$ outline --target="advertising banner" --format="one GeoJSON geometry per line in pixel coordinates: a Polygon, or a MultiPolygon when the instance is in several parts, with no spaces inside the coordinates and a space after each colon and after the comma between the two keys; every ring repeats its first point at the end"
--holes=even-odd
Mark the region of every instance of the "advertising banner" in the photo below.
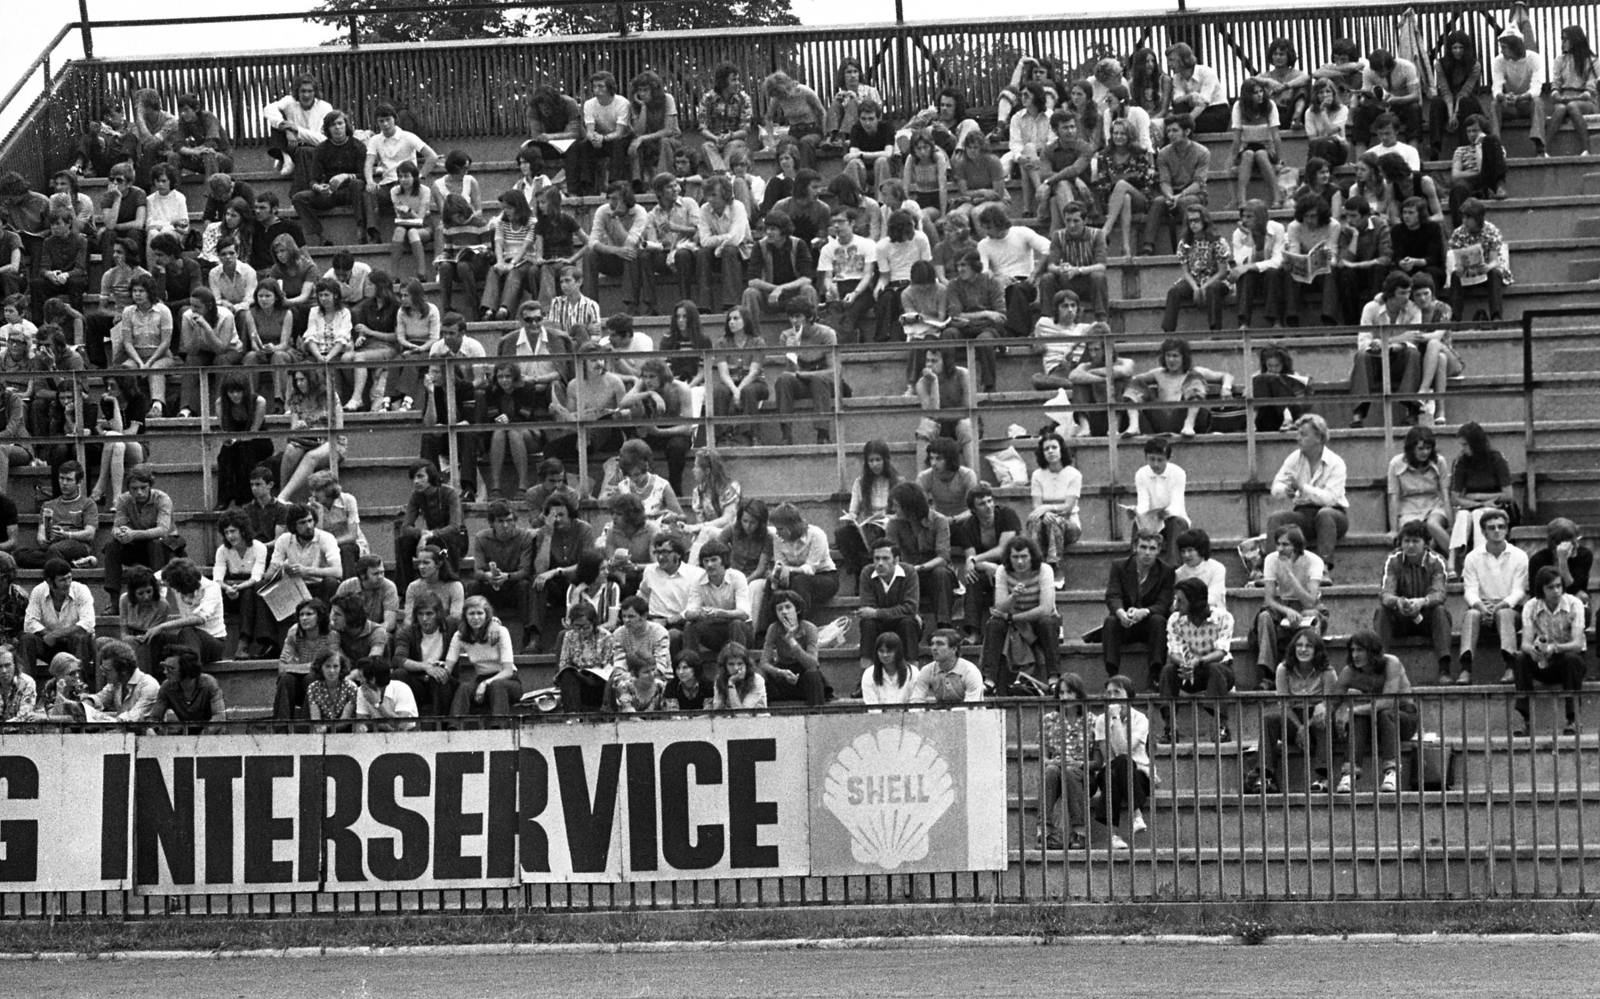
{"type": "Polygon", "coordinates": [[[854,715],[711,716],[611,719],[484,731],[254,735],[140,735],[112,732],[0,736],[0,892],[84,891],[131,888],[151,895],[515,887],[519,883],[599,883],[1000,869],[1004,864],[1004,714],[962,710],[854,715]]]}

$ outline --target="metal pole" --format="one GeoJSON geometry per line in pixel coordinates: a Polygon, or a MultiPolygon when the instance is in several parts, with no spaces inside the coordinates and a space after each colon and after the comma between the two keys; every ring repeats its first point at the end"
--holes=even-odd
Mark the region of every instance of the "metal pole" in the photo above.
{"type": "Polygon", "coordinates": [[[94,58],[92,35],[87,0],[79,0],[78,4],[80,16],[79,26],[81,34],[83,51],[86,59],[94,58]]]}
{"type": "Polygon", "coordinates": [[[903,0],[895,0],[896,20],[896,84],[899,91],[902,106],[911,107],[911,84],[909,66],[909,57],[905,24],[903,0]]]}
{"type": "Polygon", "coordinates": [[[628,37],[630,33],[630,25],[628,8],[626,4],[619,3],[615,5],[617,32],[620,37],[628,37]]]}

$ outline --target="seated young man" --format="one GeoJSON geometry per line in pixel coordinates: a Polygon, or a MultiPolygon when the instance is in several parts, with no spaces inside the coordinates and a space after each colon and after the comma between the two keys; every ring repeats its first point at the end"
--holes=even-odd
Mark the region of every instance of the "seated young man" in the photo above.
{"type": "Polygon", "coordinates": [[[501,623],[515,622],[523,626],[525,646],[532,621],[528,606],[532,585],[536,540],[533,532],[519,525],[512,506],[502,499],[489,504],[488,515],[489,528],[474,535],[469,551],[475,563],[468,593],[487,598],[501,623]]]}
{"type": "Polygon", "coordinates": [[[66,652],[83,662],[92,662],[92,643],[96,630],[96,618],[93,596],[86,585],[73,581],[71,564],[59,559],[52,559],[43,567],[44,581],[36,585],[29,595],[18,652],[21,669],[43,680],[36,672],[38,662],[49,660],[58,653],[66,652]]]}
{"type": "MultiPolygon", "coordinates": [[[[1160,681],[1162,700],[1160,709],[1164,724],[1162,742],[1174,742],[1171,702],[1181,695],[1224,696],[1233,690],[1235,681],[1230,648],[1234,624],[1232,616],[1224,609],[1210,606],[1207,587],[1200,579],[1190,578],[1175,584],[1172,616],[1168,619],[1167,640],[1167,662],[1162,670],[1160,681]]],[[[1216,738],[1219,743],[1230,742],[1227,706],[1206,706],[1202,710],[1216,717],[1216,738]]]]}
{"type": "Polygon", "coordinates": [[[1443,559],[1429,548],[1428,527],[1421,521],[1410,521],[1401,526],[1399,533],[1400,548],[1385,561],[1380,606],[1374,611],[1374,629],[1389,649],[1396,638],[1418,636],[1431,638],[1438,665],[1440,682],[1448,682],[1452,671],[1451,641],[1452,633],[1450,616],[1445,606],[1447,569],[1443,559]]]}
{"type": "Polygon", "coordinates": [[[749,646],[752,625],[752,600],[748,580],[744,573],[730,566],[732,553],[729,545],[719,539],[712,539],[700,547],[699,565],[703,573],[698,589],[698,604],[692,599],[685,615],[688,621],[683,642],[684,648],[695,652],[703,659],[714,659],[728,642],[749,646]]]}
{"type": "Polygon", "coordinates": [[[1167,660],[1167,620],[1171,612],[1175,580],[1174,569],[1159,558],[1164,543],[1161,534],[1141,531],[1137,536],[1133,556],[1111,563],[1105,595],[1107,611],[1102,630],[1103,657],[1108,675],[1120,675],[1124,645],[1141,641],[1147,648],[1147,687],[1156,689],[1161,671],[1167,660]]]}
{"type": "Polygon", "coordinates": [[[1004,206],[991,202],[978,212],[978,223],[986,235],[976,246],[985,271],[1001,282],[1005,290],[1006,314],[1004,328],[1008,336],[1027,337],[1034,323],[1034,303],[1038,281],[1047,270],[1051,241],[1026,226],[1013,225],[1004,206]]]}
{"type": "Polygon", "coordinates": [[[1479,631],[1493,632],[1498,639],[1503,667],[1500,683],[1514,682],[1514,663],[1519,651],[1517,636],[1521,605],[1528,596],[1529,579],[1527,554],[1508,542],[1510,521],[1506,511],[1491,507],[1479,520],[1479,528],[1488,539],[1483,547],[1471,551],[1466,555],[1463,573],[1464,599],[1468,608],[1462,620],[1460,640],[1461,668],[1456,682],[1470,684],[1479,631]]]}
{"type": "Polygon", "coordinates": [[[763,238],[753,245],[747,270],[750,275],[740,303],[758,322],[763,316],[786,312],[794,303],[807,304],[814,313],[818,298],[813,282],[814,258],[810,245],[793,235],[793,222],[784,212],[773,209],[763,219],[763,238]]]}
{"type": "Polygon", "coordinates": [[[184,731],[191,733],[220,731],[219,723],[226,720],[226,706],[220,686],[214,677],[202,672],[202,663],[195,650],[187,646],[173,646],[160,661],[164,671],[164,679],[159,686],[154,716],[167,723],[184,725],[184,731]]]}

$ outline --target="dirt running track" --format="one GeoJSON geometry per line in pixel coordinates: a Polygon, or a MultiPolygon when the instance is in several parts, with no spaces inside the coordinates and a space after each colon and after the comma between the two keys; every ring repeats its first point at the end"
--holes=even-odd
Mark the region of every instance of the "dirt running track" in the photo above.
{"type": "Polygon", "coordinates": [[[33,999],[108,997],[251,999],[419,996],[461,999],[484,997],[681,997],[693,999],[724,997],[883,997],[1072,996],[1121,998],[1199,996],[1209,999],[1403,995],[1411,999],[1593,995],[1600,973],[1600,948],[1591,944],[1521,943],[1354,944],[1332,943],[1238,947],[1089,944],[1068,946],[867,952],[754,952],[445,959],[251,959],[220,961],[125,961],[98,963],[0,963],[0,996],[33,999]]]}

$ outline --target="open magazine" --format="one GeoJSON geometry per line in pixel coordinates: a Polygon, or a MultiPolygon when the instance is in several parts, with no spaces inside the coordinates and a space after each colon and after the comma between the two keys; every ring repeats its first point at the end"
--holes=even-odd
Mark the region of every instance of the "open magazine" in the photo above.
{"type": "Polygon", "coordinates": [[[1478,285],[1486,282],[1492,261],[1486,259],[1482,243],[1474,243],[1466,246],[1451,248],[1449,252],[1452,264],[1451,270],[1453,274],[1458,275],[1463,286],[1478,285]]]}
{"type": "Polygon", "coordinates": [[[1285,271],[1296,281],[1303,284],[1310,284],[1331,271],[1331,254],[1325,244],[1318,244],[1304,254],[1286,251],[1283,258],[1285,271]]]}

